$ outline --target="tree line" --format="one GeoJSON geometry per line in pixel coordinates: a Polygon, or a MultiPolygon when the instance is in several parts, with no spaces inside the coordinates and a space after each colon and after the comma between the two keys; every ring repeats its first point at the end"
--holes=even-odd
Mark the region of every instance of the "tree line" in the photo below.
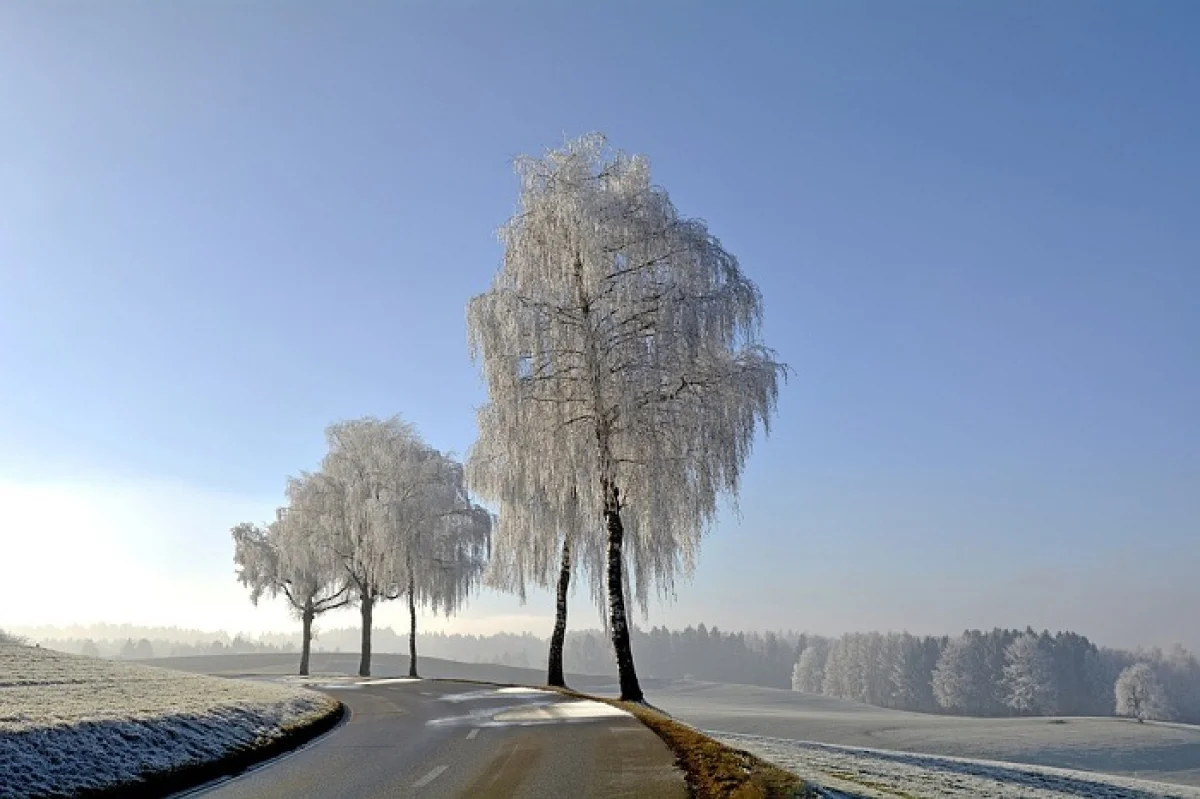
{"type": "Polygon", "coordinates": [[[505,255],[490,287],[467,303],[468,353],[479,366],[488,397],[477,413],[478,436],[464,465],[431,448],[402,420],[363,419],[330,426],[329,451],[318,470],[288,480],[286,505],[269,525],[242,524],[233,530],[239,575],[256,603],[263,595],[284,596],[304,627],[300,672],[306,672],[313,620],[323,612],[353,603],[362,613],[361,674],[369,674],[372,615],[376,604],[406,596],[410,614],[410,671],[416,675],[416,606],[453,612],[482,578],[491,587],[524,595],[529,584],[556,590],[555,622],[547,653],[547,683],[562,686],[568,593],[573,579],[584,578],[604,617],[623,700],[643,701],[633,657],[630,605],[646,610],[651,594],[665,595],[694,571],[702,537],[715,521],[718,499],[736,500],[741,474],[759,426],[767,429],[786,368],[763,343],[761,294],[702,221],[679,216],[666,191],[651,181],[648,159],[612,150],[598,133],[570,141],[542,156],[517,158],[518,210],[500,230],[505,255]],[[499,512],[495,516],[473,503],[467,489],[499,512]]]}
{"type": "MultiPolygon", "coordinates": [[[[1097,646],[1079,633],[1018,630],[966,631],[962,636],[916,636],[905,633],[850,633],[837,638],[791,632],[726,632],[702,624],[678,630],[631,627],[631,642],[645,676],[662,679],[690,679],[781,688],[843,698],[898,710],[984,716],[1043,715],[1110,715],[1200,723],[1200,661],[1182,646],[1131,651],[1097,646]]],[[[299,651],[300,637],[272,633],[255,640],[239,635],[183,630],[158,631],[153,638],[102,638],[37,635],[41,644],[64,651],[127,659],[188,655],[299,651]]],[[[546,652],[548,640],[531,634],[497,633],[485,636],[431,632],[416,636],[422,650],[438,658],[526,667],[537,662],[546,652]]],[[[568,673],[616,676],[616,666],[604,631],[582,630],[565,634],[564,665],[568,673]]],[[[320,651],[356,651],[361,631],[353,627],[322,631],[320,651]]],[[[401,651],[406,641],[387,626],[377,631],[381,651],[401,651]]]]}
{"type": "Polygon", "coordinates": [[[248,639],[238,635],[231,639],[226,636],[214,638],[206,642],[188,642],[159,638],[96,639],[92,637],[40,639],[44,646],[61,651],[96,657],[126,660],[145,660],[154,658],[263,653],[294,653],[299,651],[299,645],[290,643],[273,643],[248,639]]]}
{"type": "Polygon", "coordinates": [[[987,632],[971,629],[956,637],[919,637],[904,633],[852,633],[833,639],[805,635],[800,641],[792,676],[793,690],[849,699],[886,708],[924,712],[982,716],[1033,715],[1120,715],[1148,719],[1200,722],[1200,662],[1184,648],[1129,651],[1096,646],[1085,637],[1072,632],[1057,633],[997,629],[987,632]]]}

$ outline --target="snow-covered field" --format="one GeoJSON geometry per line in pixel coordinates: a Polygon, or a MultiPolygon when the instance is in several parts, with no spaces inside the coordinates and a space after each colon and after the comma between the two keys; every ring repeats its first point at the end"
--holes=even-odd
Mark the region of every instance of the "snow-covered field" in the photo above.
{"type": "Polygon", "coordinates": [[[0,644],[0,798],[32,795],[65,795],[129,782],[151,772],[165,771],[218,759],[246,748],[263,745],[298,727],[315,721],[336,709],[336,702],[318,693],[282,685],[232,680],[96,659],[11,644],[0,644]]]}
{"type": "Polygon", "coordinates": [[[1200,799],[1199,788],[1063,769],[867,749],[860,749],[784,739],[745,735],[719,734],[714,737],[732,747],[743,749],[797,774],[811,784],[825,788],[827,796],[939,798],[976,797],[980,799],[1062,799],[1066,797],[1087,797],[1091,799],[1200,799]]]}
{"type": "MultiPolygon", "coordinates": [[[[994,719],[941,716],[886,710],[850,701],[774,689],[695,682],[675,682],[648,692],[650,701],[685,722],[704,730],[904,753],[945,756],[1023,764],[1110,774],[1200,787],[1200,726],[1141,723],[1112,718],[1016,718],[994,719]]],[[[1086,791],[1075,795],[1092,796],[1086,791]]]]}

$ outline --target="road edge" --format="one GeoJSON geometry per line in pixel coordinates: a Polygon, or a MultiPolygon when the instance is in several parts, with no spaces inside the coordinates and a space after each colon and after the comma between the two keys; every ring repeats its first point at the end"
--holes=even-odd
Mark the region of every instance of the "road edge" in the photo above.
{"type": "Polygon", "coordinates": [[[168,797],[197,789],[226,778],[236,777],[255,767],[298,749],[334,729],[348,716],[348,710],[342,702],[335,700],[336,704],[325,713],[313,720],[287,729],[278,737],[258,745],[250,745],[237,749],[218,759],[161,771],[144,773],[137,779],[74,794],[85,799],[100,799],[168,797]]]}
{"type": "Polygon", "coordinates": [[[700,799],[801,799],[818,795],[801,778],[750,753],[724,744],[648,705],[589,695],[572,689],[547,686],[549,690],[574,698],[603,702],[629,713],[660,738],[675,755],[677,764],[684,774],[689,794],[700,799]]]}

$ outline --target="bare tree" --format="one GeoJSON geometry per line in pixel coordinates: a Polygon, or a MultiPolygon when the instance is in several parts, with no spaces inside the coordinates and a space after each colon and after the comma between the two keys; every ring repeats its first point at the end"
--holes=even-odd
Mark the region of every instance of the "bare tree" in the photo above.
{"type": "MultiPolygon", "coordinates": [[[[520,209],[503,229],[504,261],[489,291],[472,299],[468,309],[469,342],[488,387],[489,405],[478,414],[483,452],[507,452],[509,469],[504,490],[485,493],[545,503],[551,517],[576,502],[581,518],[602,521],[606,568],[593,578],[607,595],[609,626],[624,700],[643,701],[630,645],[625,586],[645,611],[651,586],[670,595],[677,575],[691,576],[703,532],[713,523],[719,494],[733,499],[759,423],[766,427],[776,404],[778,379],[786,370],[760,342],[761,302],[759,292],[701,221],[679,217],[663,189],[651,185],[647,159],[608,151],[601,135],[573,141],[541,158],[519,158],[520,209]]],[[[577,531],[581,537],[597,533],[587,524],[577,531]]]]}
{"type": "Polygon", "coordinates": [[[309,669],[313,621],[320,614],[346,605],[350,599],[347,583],[323,538],[314,506],[313,482],[310,478],[289,479],[288,494],[291,505],[279,510],[278,520],[264,529],[247,522],[232,528],[239,581],[251,589],[251,601],[256,605],[264,594],[275,597],[281,594],[287,599],[290,609],[302,621],[302,647],[299,675],[308,675],[309,669]]]}

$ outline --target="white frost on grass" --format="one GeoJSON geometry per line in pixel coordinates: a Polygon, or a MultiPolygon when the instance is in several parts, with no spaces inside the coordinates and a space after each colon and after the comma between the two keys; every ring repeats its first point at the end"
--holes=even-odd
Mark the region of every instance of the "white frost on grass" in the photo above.
{"type": "Polygon", "coordinates": [[[495,690],[499,694],[529,694],[533,695],[540,694],[551,694],[552,692],[536,688],[521,686],[509,686],[495,690]]]}
{"type": "Polygon", "coordinates": [[[873,707],[845,700],[785,690],[678,680],[653,691],[653,702],[676,718],[700,729],[772,738],[804,740],[838,746],[905,752],[914,754],[1009,762],[1108,774],[1200,787],[1200,726],[1156,723],[1139,724],[1124,718],[980,718],[921,714],[873,707]]]}
{"type": "Polygon", "coordinates": [[[18,645],[0,645],[0,798],[40,795],[70,795],[89,789],[106,788],[139,779],[145,775],[216,760],[247,748],[263,745],[334,710],[334,701],[319,694],[275,684],[230,680],[72,655],[18,645]]]}
{"type": "Polygon", "coordinates": [[[977,797],[981,799],[1060,799],[1064,797],[1087,797],[1091,799],[1200,799],[1200,788],[1167,784],[1073,770],[947,757],[938,757],[874,749],[854,748],[768,737],[710,732],[711,736],[728,745],[752,753],[794,773],[814,785],[840,791],[863,797],[894,797],[898,795],[927,798],[977,797]]]}
{"type": "Polygon", "coordinates": [[[604,703],[590,700],[559,702],[543,705],[537,705],[500,712],[493,716],[494,720],[500,722],[535,722],[568,721],[629,716],[627,712],[604,703]]]}

